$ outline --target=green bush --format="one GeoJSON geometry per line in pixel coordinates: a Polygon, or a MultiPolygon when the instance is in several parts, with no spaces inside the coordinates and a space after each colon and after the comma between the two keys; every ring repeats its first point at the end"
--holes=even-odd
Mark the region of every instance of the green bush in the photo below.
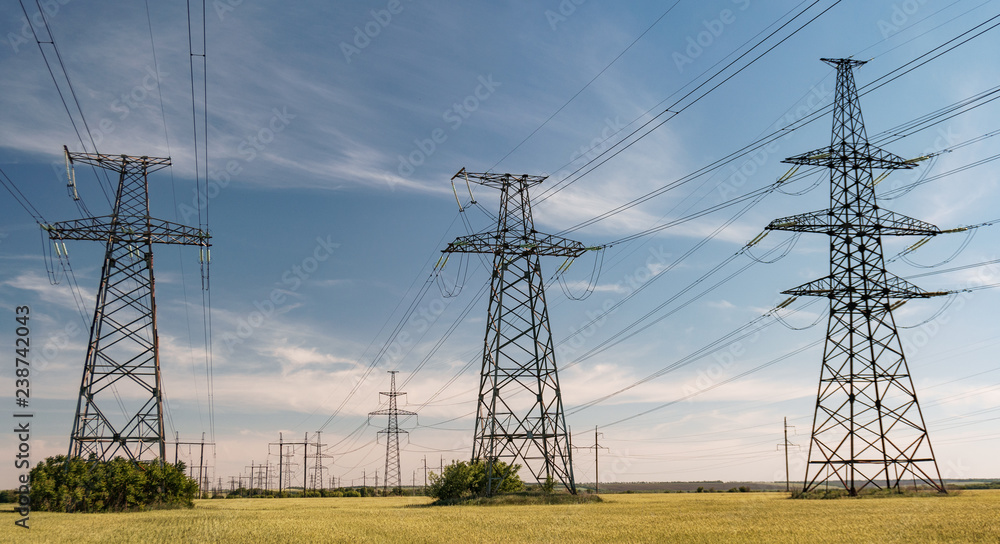
{"type": "MultiPolygon", "coordinates": [[[[454,462],[445,468],[442,476],[432,473],[430,477],[431,483],[427,494],[441,500],[451,500],[471,496],[482,496],[486,494],[487,488],[487,467],[484,461],[479,460],[468,463],[464,462],[454,462]]],[[[512,493],[523,491],[524,485],[517,473],[521,469],[520,465],[510,465],[496,460],[493,464],[493,477],[498,480],[492,490],[494,494],[512,493]]]]}
{"type": "Polygon", "coordinates": [[[109,461],[87,460],[57,456],[41,462],[30,471],[31,485],[30,497],[32,510],[39,511],[78,512],[130,511],[154,508],[193,507],[193,499],[197,491],[197,483],[184,475],[184,464],[171,465],[154,462],[137,464],[125,458],[116,458],[109,461]]]}

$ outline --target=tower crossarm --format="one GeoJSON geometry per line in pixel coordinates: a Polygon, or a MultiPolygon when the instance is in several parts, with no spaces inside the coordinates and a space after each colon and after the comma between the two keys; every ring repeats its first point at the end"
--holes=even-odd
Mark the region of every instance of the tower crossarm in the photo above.
{"type": "Polygon", "coordinates": [[[536,232],[526,236],[511,233],[499,238],[496,233],[486,232],[459,237],[442,250],[445,253],[479,253],[502,254],[514,257],[531,255],[546,256],[569,257],[575,258],[594,248],[589,248],[578,242],[554,235],[542,235],[536,232]]]}
{"type": "Polygon", "coordinates": [[[921,298],[929,298],[949,294],[948,292],[926,291],[899,277],[886,273],[885,281],[878,282],[867,282],[861,287],[846,286],[840,283],[832,276],[827,276],[782,292],[784,294],[796,296],[817,296],[835,298],[849,294],[854,294],[863,298],[893,298],[898,299],[921,298]]]}
{"type": "Polygon", "coordinates": [[[868,163],[872,168],[892,170],[893,169],[910,169],[916,166],[917,159],[908,160],[870,144],[852,146],[845,141],[839,144],[825,147],[784,159],[782,162],[792,164],[821,166],[831,168],[836,168],[848,164],[868,163]]]}
{"type": "Polygon", "coordinates": [[[171,165],[171,161],[169,157],[162,158],[158,157],[119,155],[112,154],[77,152],[70,152],[64,147],[66,157],[70,163],[81,163],[95,166],[121,173],[129,167],[143,169],[147,174],[171,165]]]}
{"type": "Polygon", "coordinates": [[[52,240],[73,240],[106,241],[113,237],[125,243],[156,243],[210,247],[210,234],[201,229],[164,220],[138,217],[134,218],[120,217],[116,223],[111,216],[102,216],[59,222],[43,226],[52,240]]]}
{"type": "Polygon", "coordinates": [[[845,223],[842,218],[844,214],[839,214],[834,210],[828,209],[789,216],[773,220],[765,229],[770,230],[781,230],[797,232],[809,232],[830,234],[843,233],[851,233],[857,235],[914,235],[933,236],[941,233],[940,229],[935,225],[888,210],[880,209],[875,218],[866,218],[862,221],[845,223]]]}
{"type": "Polygon", "coordinates": [[[468,172],[463,168],[451,178],[452,180],[459,179],[465,179],[471,183],[476,183],[484,186],[502,189],[513,184],[522,184],[527,187],[538,184],[547,179],[547,176],[527,175],[528,174],[514,175],[507,173],[476,173],[468,172]]]}
{"type": "Polygon", "coordinates": [[[369,416],[390,415],[410,416],[419,415],[415,412],[399,409],[386,409],[384,410],[380,410],[369,412],[369,416]]]}

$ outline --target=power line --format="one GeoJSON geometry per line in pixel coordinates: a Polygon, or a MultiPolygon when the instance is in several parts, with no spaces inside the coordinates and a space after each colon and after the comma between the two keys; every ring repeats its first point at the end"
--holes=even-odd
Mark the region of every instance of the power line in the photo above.
{"type": "Polygon", "coordinates": [[[486,172],[492,172],[495,168],[524,144],[565,108],[572,102],[602,75],[667,15],[679,4],[680,0],[677,0],[624,49],[568,100],[522,140],[512,149],[503,156],[491,167],[486,172]]]}
{"type": "MultiPolygon", "coordinates": [[[[50,41],[43,42],[39,37],[34,27],[33,19],[29,16],[22,0],[18,0],[25,18],[28,23],[58,94],[75,132],[84,150],[86,150],[86,145],[75,118],[71,111],[45,50],[43,44],[51,45],[67,85],[71,97],[94,152],[98,153],[97,147],[74,89],[68,72],[66,69],[45,15],[45,11],[40,4],[40,0],[35,1],[36,6],[39,11],[42,24],[50,41]]],[[[92,165],[92,170],[109,205],[112,206],[112,199],[104,185],[100,184],[101,180],[96,167],[92,165]]],[[[82,212],[87,216],[93,215],[87,208],[83,200],[79,197],[75,199],[82,212]]],[[[113,186],[105,171],[104,177],[106,183],[113,191],[113,186]]]]}
{"type": "MultiPolygon", "coordinates": [[[[538,199],[536,203],[540,203],[577,181],[647,136],[655,130],[690,107],[753,64],[758,60],[796,34],[842,1],[836,0],[831,5],[796,29],[747,63],[724,78],[692,101],[678,108],[681,102],[695,93],[714,79],[794,21],[821,1],[815,1],[721,69],[712,76],[678,99],[660,113],[580,167],[538,199]],[[672,114],[643,134],[616,150],[618,146],[665,114],[672,114]],[[613,151],[610,155],[572,180],[567,180],[600,159],[605,155],[613,151]]],[[[576,229],[570,229],[563,232],[570,232],[576,229]]]]}

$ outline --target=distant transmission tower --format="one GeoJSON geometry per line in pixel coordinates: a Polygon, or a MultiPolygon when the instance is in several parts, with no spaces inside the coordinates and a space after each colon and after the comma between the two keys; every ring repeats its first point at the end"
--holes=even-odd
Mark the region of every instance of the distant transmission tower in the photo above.
{"type": "Polygon", "coordinates": [[[484,173],[468,173],[463,169],[455,176],[501,191],[499,218],[494,230],[460,237],[448,245],[444,253],[484,253],[493,255],[493,269],[472,458],[487,462],[487,493],[492,494],[498,479],[492,471],[494,461],[521,462],[539,483],[551,478],[562,482],[571,493],[576,493],[569,436],[566,427],[539,261],[540,256],[578,257],[589,249],[580,243],[556,236],[538,233],[534,228],[528,189],[546,179],[539,176],[484,173]]]}
{"type": "Polygon", "coordinates": [[[69,448],[69,455],[87,458],[92,454],[102,461],[121,456],[137,461],[165,457],[161,380],[155,306],[152,247],[154,243],[188,245],[209,248],[210,235],[200,229],[150,217],[147,174],[170,165],[170,159],[89,153],[67,153],[67,166],[77,162],[117,172],[120,176],[112,215],[67,221],[44,226],[53,241],[84,240],[105,242],[106,246],[101,278],[69,448]]]}
{"type": "Polygon", "coordinates": [[[784,292],[796,296],[822,296],[830,299],[830,312],[804,488],[807,492],[832,477],[853,495],[868,486],[898,490],[903,482],[912,479],[945,492],[892,314],[905,300],[894,302],[890,299],[926,298],[947,293],[924,291],[885,270],[881,239],[885,235],[935,235],[942,232],[935,226],[876,206],[874,186],[882,177],[873,180],[873,168],[887,170],[912,168],[918,160],[907,161],[868,143],[852,69],[865,63],[849,59],[821,59],[838,69],[831,146],[786,159],[787,164],[826,166],[831,172],[831,209],[777,219],[767,229],[828,234],[831,238],[830,275],[784,292]]]}
{"type": "Polygon", "coordinates": [[[399,429],[398,422],[398,415],[418,415],[414,412],[397,409],[397,397],[405,395],[405,392],[396,392],[395,375],[398,371],[388,371],[391,375],[391,384],[390,391],[379,393],[388,397],[388,405],[387,409],[370,412],[369,417],[373,416],[384,415],[388,416],[388,423],[386,429],[377,432],[386,434],[386,447],[385,470],[383,484],[383,494],[386,495],[397,488],[401,487],[401,475],[399,455],[399,433],[407,434],[407,431],[399,429]]]}

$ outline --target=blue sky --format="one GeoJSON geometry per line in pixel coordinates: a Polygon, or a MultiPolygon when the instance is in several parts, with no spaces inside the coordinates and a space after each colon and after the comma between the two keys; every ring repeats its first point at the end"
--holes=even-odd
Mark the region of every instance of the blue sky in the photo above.
{"type": "MultiPolygon", "coordinates": [[[[409,1],[263,3],[225,0],[209,4],[207,22],[209,196],[206,216],[213,236],[211,279],[213,388],[206,377],[200,268],[193,248],[161,247],[155,257],[162,368],[169,409],[168,431],[190,441],[214,434],[213,476],[229,480],[252,462],[278,461],[274,442],[323,431],[326,471],[348,483],[383,467],[384,446],[375,441],[381,420],[356,432],[379,403],[393,369],[418,419],[406,421],[410,440],[401,453],[405,481],[420,467],[470,455],[478,366],[460,373],[481,347],[486,304],[475,296],[490,278],[478,258],[450,261],[443,276],[446,287],[463,278],[461,293],[448,298],[436,284],[413,303],[447,241],[490,226],[498,193],[474,186],[477,203],[460,213],[448,179],[461,168],[550,175],[535,197],[638,126],[674,102],[810,3],[744,1],[680,2],[664,16],[668,3],[579,1],[426,3],[409,1]],[[266,302],[275,288],[284,296],[277,305],[266,302]],[[387,351],[362,380],[380,348],[387,351]]],[[[797,300],[784,315],[791,329],[778,324],[591,407],[579,407],[669,366],[767,311],[786,298],[779,292],[822,276],[828,269],[827,240],[803,235],[780,261],[753,266],[611,349],[577,361],[731,256],[774,218],[827,207],[830,192],[825,174],[812,174],[765,198],[676,265],[679,258],[738,213],[738,205],[608,249],[590,298],[572,301],[554,280],[546,289],[565,403],[576,446],[589,445],[595,424],[603,434],[601,480],[783,479],[782,417],[796,427],[792,442],[807,445],[821,355],[818,346],[734,381],[725,381],[824,337],[823,301],[797,300]],[[624,299],[617,311],[591,325],[594,316],[624,299]],[[617,423],[688,395],[687,400],[617,423]]],[[[1000,2],[841,1],[782,43],[777,41],[836,2],[823,0],[679,106],[682,113],[533,209],[539,231],[558,233],[696,171],[832,102],[835,72],[820,57],[873,59],[855,74],[864,87],[1000,13],[1000,2]],[[697,101],[692,100],[773,45],[773,49],[697,101]]],[[[185,3],[151,2],[148,21],[143,3],[70,0],[42,4],[77,98],[101,152],[172,157],[173,166],[150,177],[153,216],[188,223],[199,221],[185,3]]],[[[993,309],[1000,291],[987,289],[943,299],[907,302],[895,315],[943,476],[996,477],[1000,383],[993,309]]],[[[33,459],[66,451],[101,260],[100,243],[67,243],[84,307],[80,308],[67,281],[50,285],[35,221],[4,192],[0,229],[0,307],[31,306],[36,361],[32,376],[33,459]]],[[[83,151],[33,37],[23,40],[24,17],[15,2],[1,6],[0,166],[50,223],[81,216],[65,191],[61,146],[83,151]]],[[[828,144],[831,118],[827,114],[765,148],[610,218],[566,234],[589,245],[604,244],[764,187],[788,170],[779,160],[828,144]]],[[[991,30],[861,97],[870,137],[998,86],[997,30],[991,30]]],[[[879,186],[879,194],[995,156],[996,138],[973,139],[996,131],[1000,106],[988,103],[884,146],[905,158],[956,147],[913,171],[895,172],[879,186]]],[[[995,220],[1000,189],[995,171],[988,163],[933,180],[881,205],[947,228],[995,220]]],[[[996,259],[997,226],[936,238],[889,268],[903,277],[996,259]]],[[[1000,270],[978,267],[912,279],[929,291],[996,283],[1000,270]]],[[[745,254],[660,311],[659,318],[753,261],[745,254]]],[[[80,170],[77,184],[92,213],[104,215],[109,206],[92,174],[80,170]]],[[[592,255],[581,258],[564,276],[570,293],[586,290],[594,263],[592,255]]],[[[757,256],[793,243],[790,233],[773,233],[752,249],[757,256]]],[[[577,451],[576,479],[593,481],[593,452],[577,451]]],[[[4,413],[13,408],[13,370],[0,375],[4,413]]],[[[886,239],[887,260],[917,240],[886,239]]],[[[805,451],[793,451],[793,477],[801,477],[805,451]]],[[[11,486],[17,474],[5,467],[0,485],[11,486]]],[[[14,453],[10,434],[0,437],[0,450],[14,453]]],[[[562,261],[544,260],[549,276],[562,261]]],[[[15,326],[0,329],[9,346],[15,326]]]]}

